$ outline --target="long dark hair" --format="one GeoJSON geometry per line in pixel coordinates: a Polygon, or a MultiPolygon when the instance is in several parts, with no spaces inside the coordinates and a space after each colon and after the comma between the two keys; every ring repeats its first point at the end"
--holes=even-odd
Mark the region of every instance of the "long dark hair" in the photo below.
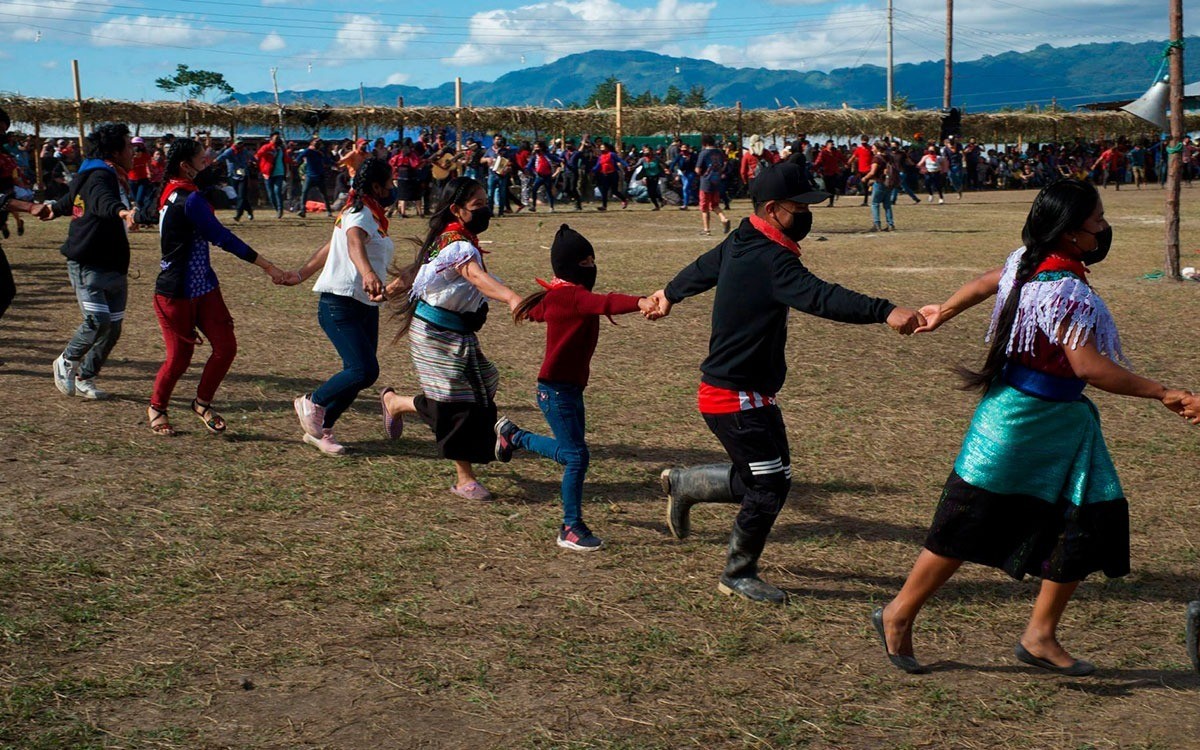
{"type": "Polygon", "coordinates": [[[477,190],[485,189],[477,180],[463,175],[449,181],[443,188],[435,209],[430,218],[428,231],[423,239],[410,238],[417,249],[412,263],[402,267],[395,264],[392,271],[402,282],[401,290],[404,294],[394,307],[394,314],[400,321],[400,327],[395,337],[397,341],[406,334],[411,324],[415,303],[408,295],[419,269],[429,261],[431,252],[448,225],[457,219],[449,209],[453,206],[463,207],[477,190]]]}
{"type": "Polygon", "coordinates": [[[1053,183],[1042,189],[1033,202],[1022,232],[1022,238],[1026,249],[1017,265],[1015,282],[1000,313],[987,356],[981,369],[978,372],[962,366],[955,368],[962,381],[961,389],[985,391],[1000,373],[1007,359],[1007,348],[1017,313],[1022,288],[1045,258],[1055,250],[1062,235],[1066,232],[1080,228],[1093,213],[1100,198],[1099,193],[1092,184],[1073,179],[1065,179],[1053,183]]]}
{"type": "Polygon", "coordinates": [[[531,320],[530,313],[544,298],[547,294],[549,290],[543,289],[524,297],[512,313],[513,323],[519,323],[531,320]]]}
{"type": "Polygon", "coordinates": [[[352,181],[351,192],[353,198],[348,207],[350,213],[359,213],[363,208],[363,196],[369,192],[368,187],[376,184],[389,185],[392,175],[390,166],[383,159],[367,158],[359,166],[352,181]]]}

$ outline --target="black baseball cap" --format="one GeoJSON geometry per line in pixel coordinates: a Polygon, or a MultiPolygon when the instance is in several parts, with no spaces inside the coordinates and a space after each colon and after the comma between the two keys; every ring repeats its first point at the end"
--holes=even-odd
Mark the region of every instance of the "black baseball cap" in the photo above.
{"type": "Polygon", "coordinates": [[[752,182],[750,188],[751,197],[756,206],[761,205],[768,201],[790,201],[802,204],[814,204],[824,202],[830,198],[830,194],[818,189],[813,181],[805,174],[805,170],[795,163],[782,162],[762,169],[752,182]]]}

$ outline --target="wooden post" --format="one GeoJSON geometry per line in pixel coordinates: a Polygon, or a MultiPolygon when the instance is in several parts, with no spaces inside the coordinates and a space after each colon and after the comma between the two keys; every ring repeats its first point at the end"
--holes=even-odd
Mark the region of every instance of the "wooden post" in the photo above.
{"type": "Polygon", "coordinates": [[[623,153],[622,144],[622,120],[623,98],[623,84],[617,81],[616,86],[615,111],[615,145],[614,149],[617,154],[623,153]]]}
{"type": "Polygon", "coordinates": [[[951,108],[952,92],[953,46],[953,0],[946,0],[946,28],[945,61],[943,102],[943,109],[949,110],[951,108]]]}
{"type": "Polygon", "coordinates": [[[44,190],[42,166],[40,155],[42,146],[40,135],[40,121],[34,120],[33,152],[32,154],[35,164],[35,189],[40,189],[44,190]]]}
{"type": "MultiPolygon", "coordinates": [[[[365,91],[364,86],[362,82],[360,82],[360,107],[365,107],[365,91]]],[[[365,122],[363,124],[363,137],[369,139],[369,128],[365,122]]]]}
{"type": "Polygon", "coordinates": [[[462,118],[461,114],[462,102],[462,81],[461,77],[456,77],[455,82],[455,127],[456,131],[455,136],[456,152],[461,151],[462,147],[462,118]]]}
{"type": "Polygon", "coordinates": [[[743,108],[741,100],[736,102],[737,124],[737,153],[739,160],[743,157],[743,143],[744,139],[743,126],[743,108]]]}
{"type": "Polygon", "coordinates": [[[1182,154],[1181,150],[1184,133],[1183,90],[1184,86],[1183,33],[1183,21],[1182,0],[1171,0],[1170,17],[1171,47],[1167,50],[1169,65],[1169,98],[1171,135],[1168,159],[1167,193],[1165,213],[1166,235],[1164,273],[1167,277],[1176,280],[1181,280],[1180,257],[1180,198],[1182,171],[1182,154]]]}
{"type": "Polygon", "coordinates": [[[72,68],[76,109],[76,116],[79,133],[79,144],[81,156],[85,149],[84,143],[85,137],[82,103],[81,87],[78,60],[72,59],[72,68]]]}
{"type": "Polygon", "coordinates": [[[398,141],[403,142],[404,137],[405,119],[403,111],[404,107],[404,96],[397,96],[397,108],[400,113],[398,136],[398,141]]]}
{"type": "Polygon", "coordinates": [[[280,101],[277,79],[277,68],[273,66],[270,70],[273,86],[275,103],[277,108],[277,113],[279,129],[282,137],[283,129],[283,113],[280,101]]]}
{"type": "Polygon", "coordinates": [[[893,33],[894,24],[893,5],[893,0],[888,0],[887,9],[887,40],[886,44],[887,50],[886,93],[887,97],[886,106],[886,112],[893,112],[894,89],[894,56],[893,33]]]}

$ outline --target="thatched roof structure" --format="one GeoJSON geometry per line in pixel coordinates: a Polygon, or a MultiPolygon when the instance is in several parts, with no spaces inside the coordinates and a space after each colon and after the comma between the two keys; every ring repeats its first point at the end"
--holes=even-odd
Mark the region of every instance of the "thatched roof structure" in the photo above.
{"type": "MultiPolygon", "coordinates": [[[[309,130],[366,126],[391,129],[403,123],[437,128],[453,126],[460,114],[463,130],[495,132],[586,133],[614,134],[617,113],[612,109],[567,110],[538,107],[390,107],[379,106],[331,107],[312,104],[290,104],[280,110],[271,105],[230,105],[191,101],[134,102],[90,99],[82,103],[83,120],[88,123],[115,121],[137,125],[175,128],[184,125],[218,131],[271,128],[279,126],[309,130]]],[[[680,132],[736,133],[740,122],[742,133],[779,134],[818,133],[845,137],[886,134],[907,137],[916,132],[937,134],[940,123],[939,111],[817,110],[784,108],[773,110],[721,108],[701,109],[663,106],[622,110],[622,134],[630,136],[680,132]]],[[[1130,114],[1119,112],[1017,112],[966,114],[962,121],[964,133],[988,140],[1045,140],[1080,137],[1146,135],[1154,128],[1130,114]]],[[[73,100],[0,95],[0,105],[17,122],[64,128],[76,127],[77,106],[73,100]]],[[[1187,130],[1200,129],[1200,115],[1188,115],[1187,130]]]]}

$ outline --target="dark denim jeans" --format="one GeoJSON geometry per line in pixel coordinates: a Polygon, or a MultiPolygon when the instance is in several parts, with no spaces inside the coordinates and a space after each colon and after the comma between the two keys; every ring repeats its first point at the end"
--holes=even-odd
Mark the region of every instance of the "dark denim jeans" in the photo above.
{"type": "Polygon", "coordinates": [[[267,181],[267,191],[270,204],[276,210],[278,215],[282,216],[284,209],[283,187],[285,178],[282,174],[277,176],[271,176],[267,181]]]}
{"type": "Polygon", "coordinates": [[[582,499],[584,478],[590,461],[590,455],[585,439],[585,412],[582,387],[573,384],[541,382],[537,385],[538,405],[553,433],[553,438],[519,429],[513,439],[517,446],[551,459],[565,467],[561,487],[564,526],[570,527],[582,520],[582,499]]]}
{"type": "Polygon", "coordinates": [[[343,370],[322,384],[312,395],[312,402],[326,409],[323,427],[331,428],[339,417],[353,402],[359,393],[375,383],[379,375],[377,352],[379,328],[379,307],[364,304],[352,298],[323,292],[320,297],[318,312],[319,323],[343,361],[343,370]]]}

